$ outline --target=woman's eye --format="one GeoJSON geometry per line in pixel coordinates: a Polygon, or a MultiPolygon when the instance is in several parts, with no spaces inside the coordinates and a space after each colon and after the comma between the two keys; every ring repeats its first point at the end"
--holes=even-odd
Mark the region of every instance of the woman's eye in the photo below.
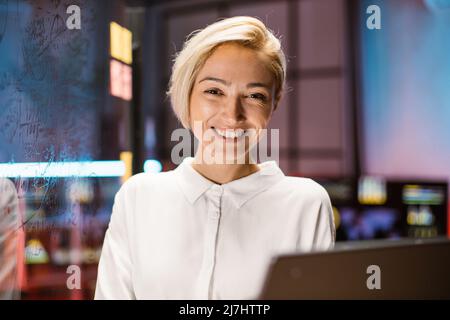
{"type": "Polygon", "coordinates": [[[250,94],[249,97],[255,99],[261,100],[262,101],[266,101],[266,99],[265,95],[258,93],[254,93],[256,94],[250,94]]]}
{"type": "Polygon", "coordinates": [[[216,89],[209,89],[204,92],[210,94],[215,95],[219,95],[223,94],[218,90],[216,89]]]}

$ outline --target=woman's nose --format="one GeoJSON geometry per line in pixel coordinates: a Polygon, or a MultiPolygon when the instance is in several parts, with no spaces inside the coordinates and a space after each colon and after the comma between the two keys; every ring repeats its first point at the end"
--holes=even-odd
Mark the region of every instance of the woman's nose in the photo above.
{"type": "Polygon", "coordinates": [[[239,122],[245,119],[245,116],[243,107],[241,101],[239,97],[235,97],[237,98],[230,98],[224,106],[223,109],[223,113],[227,119],[228,120],[236,122],[239,122]]]}

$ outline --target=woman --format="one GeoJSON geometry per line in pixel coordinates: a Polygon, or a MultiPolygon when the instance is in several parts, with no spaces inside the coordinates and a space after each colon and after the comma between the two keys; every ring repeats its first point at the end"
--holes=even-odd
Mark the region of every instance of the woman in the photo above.
{"type": "Polygon", "coordinates": [[[327,192],[318,184],[307,178],[286,177],[274,161],[257,164],[251,161],[249,150],[267,124],[281,97],[286,73],[286,63],[279,41],[259,20],[249,17],[234,17],[217,22],[191,36],[176,59],[173,68],[169,93],[175,113],[185,128],[191,128],[199,143],[195,158],[187,158],[174,170],[153,175],[140,173],[128,180],[116,195],[110,224],[106,234],[99,266],[95,299],[257,299],[270,260],[276,254],[289,252],[327,249],[333,246],[335,234],[330,201],[327,192]],[[242,142],[246,134],[244,152],[237,151],[238,142],[242,142]]]}

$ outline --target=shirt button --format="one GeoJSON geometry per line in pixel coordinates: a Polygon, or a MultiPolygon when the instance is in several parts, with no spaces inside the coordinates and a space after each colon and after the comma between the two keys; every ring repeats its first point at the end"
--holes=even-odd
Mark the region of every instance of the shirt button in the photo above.
{"type": "Polygon", "coordinates": [[[215,193],[220,194],[223,192],[223,187],[219,185],[213,185],[212,187],[212,191],[215,193]]]}
{"type": "Polygon", "coordinates": [[[213,219],[219,219],[220,215],[220,213],[216,211],[211,211],[213,212],[209,212],[209,217],[213,219]]]}

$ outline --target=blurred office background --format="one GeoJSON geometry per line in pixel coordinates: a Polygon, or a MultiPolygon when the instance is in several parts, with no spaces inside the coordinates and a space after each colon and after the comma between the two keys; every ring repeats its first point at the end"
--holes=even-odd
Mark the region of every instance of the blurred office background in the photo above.
{"type": "Polygon", "coordinates": [[[14,243],[13,255],[0,252],[0,268],[15,258],[17,270],[12,280],[17,297],[24,299],[92,299],[95,287],[96,271],[104,234],[108,224],[115,192],[131,174],[174,169],[170,160],[172,131],[179,127],[165,95],[174,55],[191,32],[224,17],[247,15],[258,17],[281,39],[288,61],[287,91],[270,127],[280,129],[280,166],[287,175],[312,177],[327,189],[333,202],[338,242],[374,239],[426,238],[449,234],[448,183],[450,179],[450,44],[450,0],[264,0],[176,1],[126,0],[102,1],[0,0],[0,176],[10,181],[17,196],[16,222],[5,228],[6,215],[11,222],[10,209],[0,208],[0,241],[14,243]],[[366,23],[369,5],[377,5],[381,11],[381,29],[368,29],[366,23]],[[68,29],[66,22],[71,14],[66,11],[70,5],[78,5],[81,16],[81,29],[68,29]],[[81,288],[68,289],[69,265],[80,266],[81,288]]]}

